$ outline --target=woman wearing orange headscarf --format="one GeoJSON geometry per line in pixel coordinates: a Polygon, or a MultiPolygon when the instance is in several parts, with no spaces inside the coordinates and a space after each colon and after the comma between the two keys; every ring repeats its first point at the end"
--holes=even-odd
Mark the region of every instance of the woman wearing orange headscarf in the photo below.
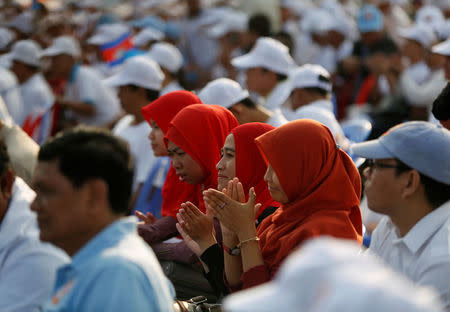
{"type": "Polygon", "coordinates": [[[222,193],[212,189],[205,192],[205,201],[220,221],[231,233],[224,233],[224,244],[232,244],[238,242],[241,252],[239,260],[232,263],[225,257],[225,273],[231,288],[248,288],[265,282],[272,278],[285,258],[297,247],[310,238],[323,235],[362,241],[362,225],[360,212],[358,207],[361,189],[360,175],[347,154],[338,148],[329,129],[315,121],[305,119],[290,122],[257,138],[256,142],[269,165],[265,177],[272,197],[283,205],[274,213],[264,220],[257,230],[252,222],[255,199],[254,191],[250,189],[250,197],[248,203],[240,204],[222,193]]]}
{"type": "MultiPolygon", "coordinates": [[[[176,215],[182,203],[189,200],[193,200],[198,196],[196,187],[187,183],[180,181],[172,166],[170,166],[161,191],[162,196],[161,213],[162,218],[156,221],[147,220],[146,224],[140,225],[138,229],[139,233],[148,244],[151,244],[165,240],[178,234],[176,227],[176,215]]],[[[168,156],[164,140],[164,136],[168,130],[170,122],[180,110],[190,105],[203,103],[194,93],[186,91],[175,91],[165,94],[141,109],[144,117],[150,125],[152,130],[149,136],[154,154],[158,157],[168,156]]],[[[142,195],[148,197],[148,193],[142,195]]],[[[139,212],[136,214],[141,217],[139,212]]]]}

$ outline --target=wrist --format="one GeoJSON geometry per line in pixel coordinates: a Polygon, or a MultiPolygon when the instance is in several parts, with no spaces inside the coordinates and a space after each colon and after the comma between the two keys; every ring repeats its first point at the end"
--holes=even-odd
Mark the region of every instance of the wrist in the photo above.
{"type": "Polygon", "coordinates": [[[254,224],[252,224],[245,228],[242,228],[237,235],[239,241],[244,241],[256,236],[256,228],[254,224]]]}
{"type": "Polygon", "coordinates": [[[200,240],[197,242],[201,250],[201,254],[208,249],[208,248],[217,243],[216,239],[214,237],[204,240],[200,240]]]}

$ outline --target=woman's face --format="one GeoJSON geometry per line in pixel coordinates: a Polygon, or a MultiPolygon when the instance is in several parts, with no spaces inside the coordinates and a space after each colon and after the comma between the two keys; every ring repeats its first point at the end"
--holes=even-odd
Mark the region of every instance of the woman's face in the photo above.
{"type": "Polygon", "coordinates": [[[180,180],[189,184],[201,184],[205,177],[202,169],[200,165],[189,155],[171,141],[169,139],[167,150],[168,154],[171,159],[173,168],[174,168],[180,180]]]}
{"type": "Polygon", "coordinates": [[[218,190],[222,190],[227,187],[228,182],[236,176],[235,155],[235,145],[234,136],[231,134],[229,134],[226,139],[223,147],[221,150],[221,160],[217,163],[216,168],[218,171],[218,190]]]}
{"type": "Polygon", "coordinates": [[[167,150],[164,141],[164,134],[160,128],[158,126],[153,120],[150,121],[151,129],[152,129],[149,135],[149,139],[151,142],[151,146],[153,150],[155,156],[159,157],[162,156],[167,156],[167,150]]]}
{"type": "Polygon", "coordinates": [[[289,200],[281,185],[277,176],[271,165],[269,163],[264,179],[267,182],[269,190],[273,199],[283,204],[285,204],[289,202],[289,200]]]}

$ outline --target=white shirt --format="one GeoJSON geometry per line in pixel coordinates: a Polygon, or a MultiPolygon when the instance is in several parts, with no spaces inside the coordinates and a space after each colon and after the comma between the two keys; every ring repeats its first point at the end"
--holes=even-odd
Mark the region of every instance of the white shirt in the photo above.
{"type": "Polygon", "coordinates": [[[387,216],[382,219],[372,235],[370,250],[381,258],[390,266],[395,270],[407,276],[417,284],[432,286],[437,289],[448,312],[450,308],[450,201],[423,217],[404,237],[399,237],[395,226],[387,216]]]}
{"type": "Polygon", "coordinates": [[[94,69],[84,66],[76,66],[73,71],[72,76],[67,85],[65,93],[65,97],[70,100],[92,104],[95,108],[95,114],[92,116],[83,116],[73,112],[69,112],[71,116],[75,117],[79,122],[87,125],[102,126],[114,120],[119,114],[121,109],[118,98],[116,96],[113,90],[109,88],[102,82],[102,78],[94,69]]]}
{"type": "Polygon", "coordinates": [[[175,80],[171,82],[164,87],[162,89],[160,92],[160,96],[161,96],[170,92],[181,90],[183,90],[183,89],[179,83],[175,80]]]}
{"type": "Polygon", "coordinates": [[[41,73],[37,73],[21,85],[20,88],[21,93],[23,102],[26,112],[27,117],[31,117],[34,118],[43,114],[49,111],[53,105],[55,100],[53,93],[50,87],[41,73]]]}
{"type": "Polygon", "coordinates": [[[17,312],[21,311],[26,312],[31,311],[44,301],[50,298],[56,277],[56,270],[64,264],[68,263],[69,259],[65,253],[49,244],[40,242],[39,237],[39,230],[36,223],[36,216],[30,209],[30,204],[36,195],[20,178],[16,178],[13,187],[12,198],[5,216],[0,224],[0,311],[17,312]]]}
{"type": "Polygon", "coordinates": [[[129,143],[131,153],[133,156],[135,163],[135,171],[133,185],[133,190],[135,192],[140,183],[144,183],[151,169],[156,162],[156,158],[153,153],[148,137],[151,131],[149,124],[145,121],[135,125],[133,125],[134,117],[130,115],[127,115],[120,119],[112,131],[117,136],[122,138],[129,143]]]}
{"type": "Polygon", "coordinates": [[[4,68],[0,67],[0,94],[4,101],[8,111],[11,116],[17,125],[21,125],[26,117],[26,113],[23,104],[19,86],[16,78],[14,74],[8,70],[4,68]]]}
{"type": "Polygon", "coordinates": [[[406,75],[418,84],[420,85],[425,82],[428,78],[431,72],[431,71],[427,64],[423,61],[422,61],[415,64],[411,65],[407,68],[404,71],[405,76],[406,75]]]}
{"type": "Polygon", "coordinates": [[[284,115],[282,113],[280,109],[276,109],[272,111],[272,116],[264,123],[266,123],[275,127],[278,127],[288,122],[288,121],[284,115]]]}
{"type": "Polygon", "coordinates": [[[289,82],[287,78],[285,81],[279,82],[266,98],[262,102],[261,104],[266,108],[272,111],[273,111],[278,108],[281,108],[283,105],[288,99],[291,93],[291,87],[289,82]]]}

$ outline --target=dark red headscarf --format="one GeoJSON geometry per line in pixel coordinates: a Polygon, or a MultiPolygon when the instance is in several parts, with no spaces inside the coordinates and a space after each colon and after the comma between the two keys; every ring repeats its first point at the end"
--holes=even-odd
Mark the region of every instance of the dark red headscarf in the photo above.
{"type": "Polygon", "coordinates": [[[255,217],[256,219],[268,206],[279,207],[279,203],[273,200],[267,187],[267,183],[264,181],[264,177],[267,167],[267,165],[258,148],[255,142],[256,138],[265,133],[276,128],[264,123],[258,123],[249,123],[238,126],[231,131],[233,135],[235,143],[235,162],[236,174],[243,186],[246,197],[247,200],[250,187],[254,187],[256,195],[256,203],[261,203],[262,205],[255,217]]]}
{"type": "Polygon", "coordinates": [[[217,188],[217,175],[216,165],[220,159],[220,151],[227,136],[238,124],[237,120],[229,110],[217,105],[192,105],[180,111],[172,120],[165,137],[166,139],[171,141],[189,155],[202,167],[205,178],[201,185],[196,185],[197,200],[191,201],[203,212],[205,212],[202,191],[211,188],[217,188]]]}
{"type": "MultiPolygon", "coordinates": [[[[188,91],[174,91],[166,94],[142,108],[142,114],[149,124],[152,119],[155,122],[165,135],[169,127],[170,122],[178,112],[189,105],[202,103],[200,99],[193,93],[188,91]]],[[[161,217],[170,216],[175,218],[182,202],[194,200],[197,190],[195,186],[180,181],[173,168],[171,165],[162,188],[162,196],[161,217]]]]}
{"type": "Polygon", "coordinates": [[[264,260],[271,276],[276,272],[284,258],[305,241],[310,238],[323,235],[327,235],[340,238],[362,241],[362,224],[360,211],[358,206],[361,192],[361,183],[359,174],[357,169],[348,155],[336,146],[333,136],[327,127],[315,121],[307,119],[303,119],[290,122],[257,138],[256,142],[265,158],[272,166],[289,201],[287,204],[282,204],[277,211],[263,221],[257,231],[264,260]]]}

